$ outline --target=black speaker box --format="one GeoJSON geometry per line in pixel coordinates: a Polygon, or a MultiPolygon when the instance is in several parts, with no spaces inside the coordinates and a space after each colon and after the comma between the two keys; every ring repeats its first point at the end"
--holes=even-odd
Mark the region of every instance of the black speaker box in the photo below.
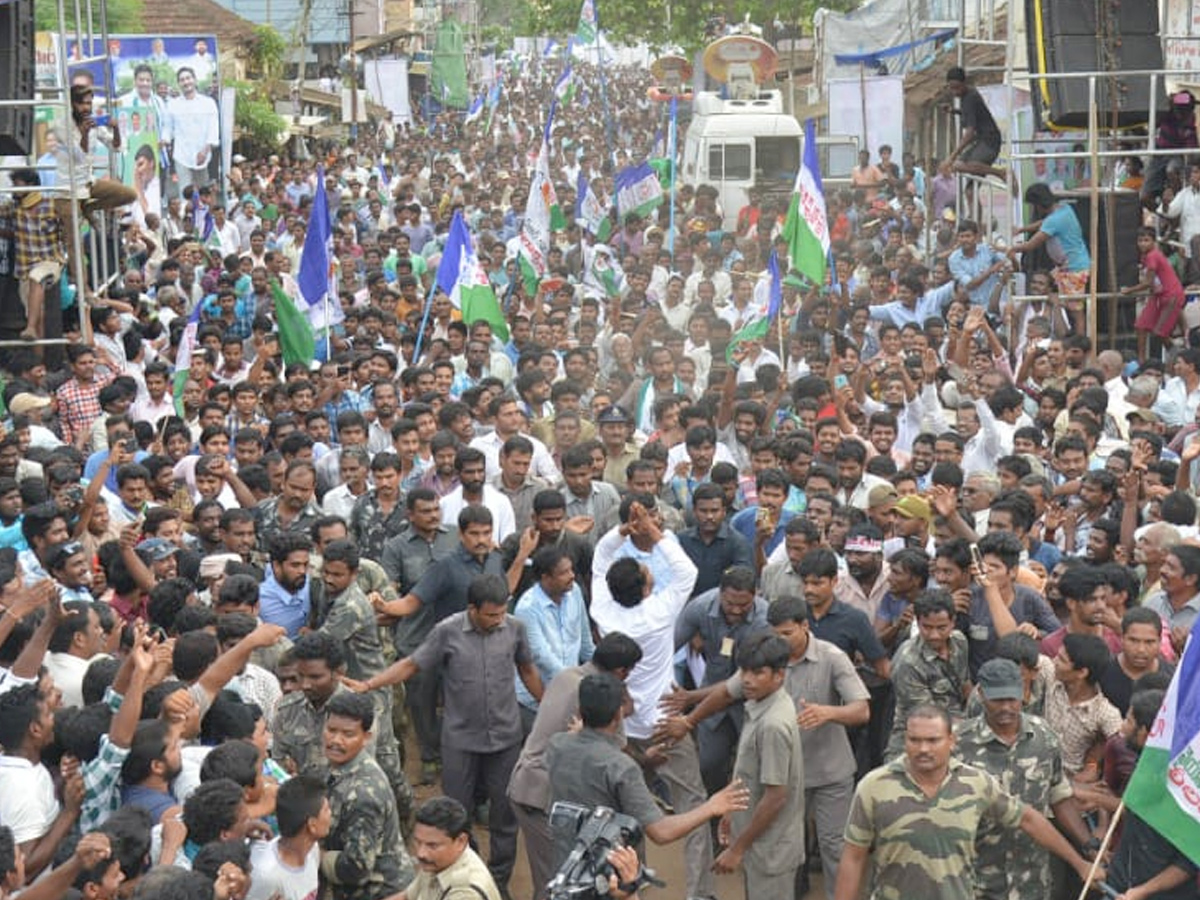
{"type": "MultiPolygon", "coordinates": [[[[0,97],[6,100],[21,99],[33,99],[35,76],[34,41],[34,11],[33,0],[0,0],[0,97]]],[[[33,124],[33,107],[0,107],[0,155],[28,155],[32,150],[33,124]]]]}
{"type": "MultiPolygon", "coordinates": [[[[1144,0],[1034,0],[1035,7],[1040,7],[1043,35],[1047,37],[1054,35],[1079,35],[1094,36],[1102,33],[1105,28],[1111,28],[1120,36],[1158,34],[1160,25],[1158,4],[1144,0]]],[[[1029,22],[1036,25],[1036,18],[1030,18],[1029,22]]]]}
{"type": "MultiPolygon", "coordinates": [[[[1117,2],[1113,0],[1026,0],[1028,51],[1031,75],[1079,72],[1110,72],[1096,81],[1096,105],[1102,124],[1110,124],[1115,111],[1119,127],[1130,127],[1145,124],[1150,110],[1149,77],[1124,77],[1123,71],[1162,69],[1163,59],[1157,5],[1151,3],[1117,2]],[[1102,20],[1113,27],[1106,46],[1099,38],[1102,20]],[[1101,14],[1103,6],[1111,6],[1106,18],[1101,14]]],[[[1040,81],[1034,79],[1033,99],[1039,127],[1058,130],[1086,128],[1089,111],[1087,78],[1060,79],[1040,81]]]]}

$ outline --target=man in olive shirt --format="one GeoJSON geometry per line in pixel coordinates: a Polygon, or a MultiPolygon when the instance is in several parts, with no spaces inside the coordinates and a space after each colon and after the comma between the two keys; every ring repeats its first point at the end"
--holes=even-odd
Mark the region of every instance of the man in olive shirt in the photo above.
{"type": "Polygon", "coordinates": [[[770,632],[760,632],[747,637],[739,647],[736,658],[746,702],[746,720],[738,746],[734,775],[750,788],[751,798],[750,808],[722,820],[722,842],[728,845],[713,863],[717,873],[728,873],[742,867],[747,900],[788,896],[793,893],[796,873],[805,860],[804,770],[800,736],[792,700],[783,689],[790,650],[786,640],[770,632]]]}
{"type": "MultiPolygon", "coordinates": [[[[623,720],[623,710],[627,697],[624,684],[610,673],[585,676],[579,687],[579,714],[583,724],[582,731],[556,734],[550,739],[546,753],[551,802],[563,801],[590,808],[605,806],[640,821],[649,839],[658,844],[670,843],[683,837],[710,820],[747,807],[750,795],[744,785],[735,781],[687,812],[667,816],[660,809],[645,782],[640,766],[621,749],[617,736],[623,720]]],[[[561,850],[554,867],[565,857],[567,835],[554,835],[561,850]]]]}

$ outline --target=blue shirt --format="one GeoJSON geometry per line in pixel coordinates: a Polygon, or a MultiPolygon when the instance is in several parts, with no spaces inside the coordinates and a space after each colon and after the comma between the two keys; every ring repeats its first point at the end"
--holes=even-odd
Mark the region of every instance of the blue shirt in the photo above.
{"type": "Polygon", "coordinates": [[[276,581],[272,567],[268,565],[265,579],[260,586],[260,603],[259,616],[262,621],[284,627],[289,638],[293,640],[298,636],[300,628],[307,625],[311,606],[310,597],[310,586],[307,578],[299,591],[291,594],[276,581]]]}
{"type": "Polygon", "coordinates": [[[910,309],[898,300],[868,307],[870,318],[894,324],[897,328],[902,328],[906,325],[913,324],[923,328],[927,319],[936,317],[940,318],[943,314],[943,307],[952,300],[955,283],[952,281],[940,287],[931,289],[916,301],[914,307],[910,309]]]}
{"type": "MultiPolygon", "coordinates": [[[[580,587],[576,582],[558,603],[551,599],[537,582],[520,597],[513,615],[525,624],[527,637],[531,653],[544,685],[548,684],[561,670],[590,661],[595,650],[586,607],[580,587]]],[[[536,709],[539,705],[517,675],[515,679],[518,702],[529,709],[536,709]]]]}
{"type": "MultiPolygon", "coordinates": [[[[758,506],[754,505],[736,513],[730,521],[730,527],[735,531],[740,534],[754,547],[757,532],[756,521],[758,506]]],[[[774,533],[764,548],[764,554],[768,555],[781,544],[784,538],[786,526],[797,514],[785,508],[780,511],[779,519],[774,533]]]]}
{"type": "MultiPolygon", "coordinates": [[[[948,259],[948,268],[956,282],[965,290],[968,284],[997,262],[1002,261],[1003,257],[986,245],[978,244],[972,256],[967,256],[960,248],[955,250],[948,259]]],[[[979,285],[968,292],[971,306],[987,306],[999,275],[994,273],[979,285]]]]}
{"type": "Polygon", "coordinates": [[[1047,249],[1052,259],[1072,272],[1089,271],[1091,263],[1090,256],[1083,237],[1082,230],[1077,215],[1071,206],[1059,203],[1042,221],[1040,231],[1051,237],[1047,249]]]}
{"type": "MultiPolygon", "coordinates": [[[[92,453],[86,461],[83,475],[85,484],[93,478],[103,462],[107,459],[111,451],[110,449],[102,449],[92,453]]],[[[118,493],[117,474],[118,467],[114,466],[109,469],[104,486],[114,494],[118,493]]],[[[139,463],[151,455],[139,449],[134,455],[134,461],[139,463]]]]}

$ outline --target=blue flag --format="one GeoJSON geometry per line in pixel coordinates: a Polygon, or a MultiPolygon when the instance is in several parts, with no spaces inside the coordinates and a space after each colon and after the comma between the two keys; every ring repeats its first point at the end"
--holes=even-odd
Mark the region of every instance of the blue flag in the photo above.
{"type": "Polygon", "coordinates": [[[321,302],[328,292],[330,276],[330,249],[331,231],[326,195],[324,166],[317,166],[317,190],[315,191],[297,278],[297,284],[306,303],[311,307],[321,302]]]}

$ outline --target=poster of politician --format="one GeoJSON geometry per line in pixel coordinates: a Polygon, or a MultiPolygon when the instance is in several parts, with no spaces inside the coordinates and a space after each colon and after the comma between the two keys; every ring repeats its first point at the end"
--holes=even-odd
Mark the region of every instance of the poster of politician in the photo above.
{"type": "MultiPolygon", "coordinates": [[[[123,146],[115,175],[139,192],[133,215],[142,222],[147,211],[160,214],[164,197],[181,195],[187,187],[221,183],[220,89],[216,39],[212,36],[189,36],[111,35],[106,46],[113,98],[104,97],[104,111],[114,117],[122,132],[123,146]]],[[[70,68],[72,80],[81,67],[91,71],[100,98],[106,82],[99,64],[70,68]]],[[[66,48],[68,63],[83,56],[74,39],[68,39],[66,48]]]]}

